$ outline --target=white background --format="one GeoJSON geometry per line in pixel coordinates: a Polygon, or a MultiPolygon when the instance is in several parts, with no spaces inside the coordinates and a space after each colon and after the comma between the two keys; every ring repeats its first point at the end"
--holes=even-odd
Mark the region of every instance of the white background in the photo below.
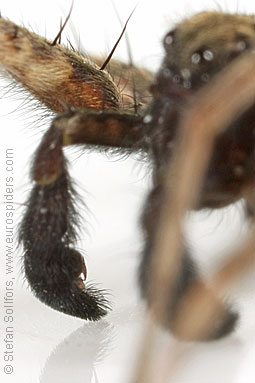
{"type": "MultiPolygon", "coordinates": [[[[17,382],[35,383],[42,382],[127,383],[132,373],[139,348],[139,342],[144,316],[144,307],[139,297],[136,281],[136,270],[142,245],[139,221],[143,200],[149,186],[149,174],[148,167],[132,159],[127,160],[105,157],[100,154],[81,155],[74,150],[71,157],[73,174],[77,181],[90,211],[86,218],[87,232],[79,246],[85,250],[90,279],[112,292],[113,311],[100,323],[88,323],[60,314],[43,305],[30,294],[21,272],[21,254],[19,250],[15,251],[15,336],[14,373],[8,376],[3,373],[4,329],[2,318],[4,287],[6,276],[4,272],[4,209],[1,203],[1,260],[0,307],[1,312],[0,365],[1,382],[17,382]]],[[[241,313],[241,325],[231,337],[217,343],[194,346],[192,353],[188,355],[172,381],[178,383],[252,383],[255,375],[255,338],[254,282],[255,273],[251,271],[250,275],[241,281],[232,294],[241,313]]],[[[163,0],[151,1],[141,0],[128,26],[128,33],[135,63],[156,71],[162,57],[161,40],[164,33],[183,17],[200,10],[219,8],[216,2],[202,0],[194,2],[181,0],[175,5],[163,0]]],[[[4,96],[0,101],[0,125],[1,129],[0,156],[0,172],[1,202],[3,198],[4,164],[4,152],[9,146],[15,149],[15,199],[17,211],[17,224],[29,187],[28,172],[31,156],[43,130],[47,128],[47,123],[39,129],[30,126],[37,118],[41,110],[27,111],[26,107],[16,110],[22,101],[22,95],[4,96]]],[[[187,225],[189,243],[205,274],[219,265],[222,256],[246,231],[239,214],[240,209],[237,207],[213,214],[193,214],[187,225]]],[[[74,43],[73,30],[80,36],[81,43],[88,53],[107,54],[120,34],[121,28],[110,0],[75,0],[71,21],[65,31],[74,43]]],[[[19,24],[23,24],[44,36],[54,38],[59,29],[60,17],[64,18],[70,7],[70,0],[18,1],[1,1],[0,6],[2,15],[19,24]]],[[[223,10],[255,13],[255,5],[252,1],[230,0],[219,2],[223,10]]],[[[126,20],[137,1],[113,0],[122,20],[126,20]]],[[[127,60],[126,44],[124,38],[116,52],[116,57],[127,60]]]]}

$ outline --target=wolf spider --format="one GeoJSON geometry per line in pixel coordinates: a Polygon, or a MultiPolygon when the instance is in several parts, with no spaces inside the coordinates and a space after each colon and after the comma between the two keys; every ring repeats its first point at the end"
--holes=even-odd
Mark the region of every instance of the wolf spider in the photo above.
{"type": "MultiPolygon", "coordinates": [[[[87,272],[83,257],[75,247],[79,222],[79,216],[76,205],[79,198],[74,189],[63,149],[68,145],[107,150],[113,148],[125,153],[143,152],[152,164],[153,186],[147,198],[142,216],[142,225],[146,244],[143,252],[139,270],[139,283],[142,295],[150,307],[151,301],[151,260],[164,190],[165,171],[174,153],[175,143],[183,113],[196,91],[212,80],[216,74],[238,57],[254,49],[255,18],[247,15],[235,15],[216,12],[203,12],[183,21],[165,35],[163,41],[165,56],[159,70],[149,86],[151,76],[148,72],[113,61],[119,71],[132,73],[136,97],[135,101],[123,98],[108,72],[101,68],[81,54],[60,44],[62,28],[56,39],[51,42],[3,18],[0,19],[0,60],[5,72],[47,108],[57,114],[35,153],[31,170],[31,180],[33,185],[19,230],[19,238],[24,250],[23,259],[25,276],[34,295],[52,308],[73,316],[96,321],[106,314],[110,306],[103,292],[92,285],[85,283],[87,272]],[[143,91],[146,96],[144,105],[142,95],[143,91]],[[151,98],[148,102],[148,87],[151,98]]],[[[254,188],[254,130],[255,112],[254,107],[250,107],[230,125],[226,131],[217,137],[212,156],[198,199],[196,210],[206,208],[215,209],[227,206],[246,196],[244,190],[254,188]]],[[[174,290],[174,299],[165,303],[168,312],[161,325],[174,331],[172,324],[181,302],[185,301],[186,293],[195,282],[203,284],[195,264],[186,248],[174,290]]],[[[222,309],[204,340],[218,339],[230,333],[234,330],[239,315],[222,301],[222,309]]],[[[245,198],[247,217],[254,214],[254,199],[245,198]]]]}

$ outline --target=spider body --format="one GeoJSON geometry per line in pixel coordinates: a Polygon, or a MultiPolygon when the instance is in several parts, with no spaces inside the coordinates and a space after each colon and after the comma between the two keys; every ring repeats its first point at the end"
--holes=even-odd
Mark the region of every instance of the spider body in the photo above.
{"type": "MultiPolygon", "coordinates": [[[[97,320],[106,314],[109,305],[102,292],[85,283],[86,267],[80,253],[75,250],[76,232],[79,221],[76,204],[78,197],[73,187],[63,149],[66,145],[83,145],[87,147],[117,148],[128,153],[139,151],[145,152],[153,166],[153,188],[147,199],[142,218],[142,223],[146,242],[139,271],[139,278],[142,294],[150,306],[151,255],[164,191],[165,169],[173,154],[183,111],[193,98],[195,93],[215,76],[224,67],[241,55],[254,48],[255,21],[254,17],[211,12],[204,12],[182,22],[164,37],[165,58],[150,88],[152,99],[148,105],[133,113],[129,105],[125,104],[117,88],[108,74],[79,54],[69,50],[54,42],[54,44],[4,19],[0,19],[0,59],[3,66],[10,75],[49,109],[58,114],[36,152],[31,172],[31,179],[35,184],[28,200],[25,214],[21,223],[19,236],[24,248],[24,271],[33,293],[43,302],[55,309],[84,319],[97,320]]],[[[254,108],[250,108],[241,116],[216,140],[212,158],[198,201],[197,209],[223,207],[251,193],[254,187],[254,108]]],[[[180,302],[185,301],[185,294],[194,282],[208,289],[200,277],[196,267],[186,249],[172,302],[166,302],[168,313],[162,324],[171,329],[180,302]]],[[[217,339],[231,332],[235,326],[238,315],[222,302],[222,310],[206,339],[217,339]]],[[[138,83],[143,77],[137,69],[134,76],[138,83]]],[[[252,212],[251,199],[247,200],[247,205],[252,212]]],[[[220,299],[212,294],[214,301],[220,299]]],[[[149,86],[149,75],[145,78],[149,86]]]]}

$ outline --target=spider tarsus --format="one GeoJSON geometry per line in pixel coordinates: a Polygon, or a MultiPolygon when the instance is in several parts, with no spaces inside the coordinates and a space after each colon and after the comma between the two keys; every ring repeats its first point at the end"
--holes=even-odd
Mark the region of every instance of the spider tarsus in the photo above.
{"type": "MultiPolygon", "coordinates": [[[[69,20],[73,9],[74,1],[75,0],[73,0],[68,14],[63,25],[60,26],[60,29],[57,35],[51,44],[51,46],[54,46],[61,43],[61,36],[64,29],[66,25],[69,20]]],[[[62,22],[61,23],[62,25],[62,22]]]]}
{"type": "Polygon", "coordinates": [[[239,318],[239,314],[233,311],[230,307],[226,307],[224,312],[223,312],[221,317],[218,321],[218,323],[216,320],[215,326],[209,334],[208,337],[203,339],[203,341],[209,341],[218,340],[232,333],[235,329],[237,325],[239,318]]]}
{"type": "MultiPolygon", "coordinates": [[[[194,327],[192,329],[187,323],[189,319],[187,316],[183,316],[182,318],[178,317],[178,311],[175,313],[178,319],[175,318],[169,322],[168,326],[164,325],[165,328],[169,328],[173,335],[179,339],[184,341],[193,342],[203,342],[216,341],[221,339],[231,334],[235,329],[238,322],[239,317],[238,313],[232,311],[230,307],[224,307],[221,311],[217,317],[210,318],[210,329],[207,328],[205,332],[203,328],[200,330],[194,331],[194,327]]],[[[203,321],[203,314],[201,311],[199,322],[203,321]]],[[[196,303],[194,302],[194,308],[196,303]]]]}
{"type": "Polygon", "coordinates": [[[101,291],[95,287],[88,285],[82,290],[78,283],[78,278],[82,270],[82,258],[80,254],[73,249],[63,246],[59,248],[55,247],[51,249],[52,253],[49,252],[45,253],[45,249],[42,247],[35,248],[31,251],[27,250],[24,256],[24,268],[26,277],[34,294],[40,301],[54,309],[63,313],[83,319],[96,321],[106,314],[110,309],[109,303],[101,291]]]}
{"type": "Polygon", "coordinates": [[[36,152],[31,173],[31,177],[35,184],[29,197],[19,232],[19,239],[24,248],[24,273],[34,295],[50,307],[64,313],[84,319],[97,320],[107,313],[109,306],[108,302],[101,291],[86,284],[86,268],[83,257],[74,247],[77,237],[76,229],[79,223],[79,216],[76,207],[79,198],[72,185],[62,147],[62,132],[53,125],[45,135],[36,152]]]}
{"type": "MultiPolygon", "coordinates": [[[[166,302],[165,318],[158,318],[156,313],[156,320],[160,322],[163,327],[170,330],[176,337],[185,341],[198,341],[202,342],[218,340],[232,333],[236,327],[239,317],[239,315],[231,309],[228,305],[223,303],[200,279],[196,266],[187,253],[183,257],[181,268],[178,278],[169,298],[169,303],[166,302]],[[189,327],[188,319],[193,313],[193,308],[190,304],[191,300],[189,294],[197,283],[202,293],[208,297],[208,305],[213,305],[218,308],[215,315],[210,318],[210,328],[193,333],[193,326],[189,327]]],[[[140,269],[140,285],[143,298],[147,301],[149,308],[151,305],[151,299],[152,293],[151,289],[152,285],[150,282],[150,250],[149,246],[143,257],[140,269]]],[[[200,318],[203,319],[203,312],[200,312],[200,318]]],[[[196,306],[197,301],[194,301],[194,309],[196,306]]]]}
{"type": "MultiPolygon", "coordinates": [[[[174,297],[168,309],[169,315],[164,326],[169,328],[175,336],[186,341],[197,341],[204,342],[217,340],[229,335],[235,330],[239,317],[237,313],[233,311],[231,307],[215,294],[204,282],[199,279],[198,273],[194,274],[191,280],[184,281],[183,277],[181,281],[177,281],[178,286],[176,288],[174,297]]],[[[186,276],[184,271],[185,278],[186,276]]]]}

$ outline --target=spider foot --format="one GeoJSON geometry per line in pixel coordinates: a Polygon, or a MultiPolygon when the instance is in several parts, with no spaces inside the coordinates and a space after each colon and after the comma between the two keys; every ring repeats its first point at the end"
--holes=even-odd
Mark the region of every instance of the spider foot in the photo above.
{"type": "Polygon", "coordinates": [[[77,232],[80,222],[80,218],[76,205],[80,200],[72,185],[62,147],[62,132],[52,126],[44,137],[36,152],[31,172],[31,176],[34,186],[28,199],[24,216],[20,226],[19,239],[24,248],[24,270],[26,278],[35,296],[50,307],[66,314],[89,320],[97,320],[106,314],[110,307],[103,291],[94,286],[85,284],[87,273],[83,257],[74,247],[78,238],[77,232]]]}
{"type": "Polygon", "coordinates": [[[63,246],[53,248],[51,253],[45,254],[43,247],[26,251],[24,257],[24,267],[26,278],[35,296],[42,302],[54,309],[63,313],[83,319],[95,321],[106,315],[110,307],[109,303],[105,297],[103,291],[90,284],[86,285],[84,280],[85,266],[83,258],[77,250],[63,246]]]}
{"type": "Polygon", "coordinates": [[[238,321],[239,315],[235,312],[212,290],[207,285],[201,281],[197,268],[194,262],[190,257],[188,252],[185,251],[182,262],[176,282],[169,293],[168,301],[164,302],[164,310],[159,314],[155,308],[159,306],[152,301],[154,284],[152,282],[153,273],[150,272],[151,254],[151,243],[145,249],[140,267],[140,286],[142,294],[151,309],[156,322],[165,328],[170,330],[174,336],[185,341],[198,341],[203,342],[216,340],[224,337],[233,332],[238,321]]]}
{"type": "Polygon", "coordinates": [[[238,313],[234,312],[230,306],[224,302],[211,290],[203,283],[199,281],[191,285],[179,299],[173,310],[169,312],[168,321],[169,322],[164,325],[169,327],[175,336],[186,341],[198,341],[202,342],[218,340],[230,334],[235,330],[239,317],[238,313]]]}

